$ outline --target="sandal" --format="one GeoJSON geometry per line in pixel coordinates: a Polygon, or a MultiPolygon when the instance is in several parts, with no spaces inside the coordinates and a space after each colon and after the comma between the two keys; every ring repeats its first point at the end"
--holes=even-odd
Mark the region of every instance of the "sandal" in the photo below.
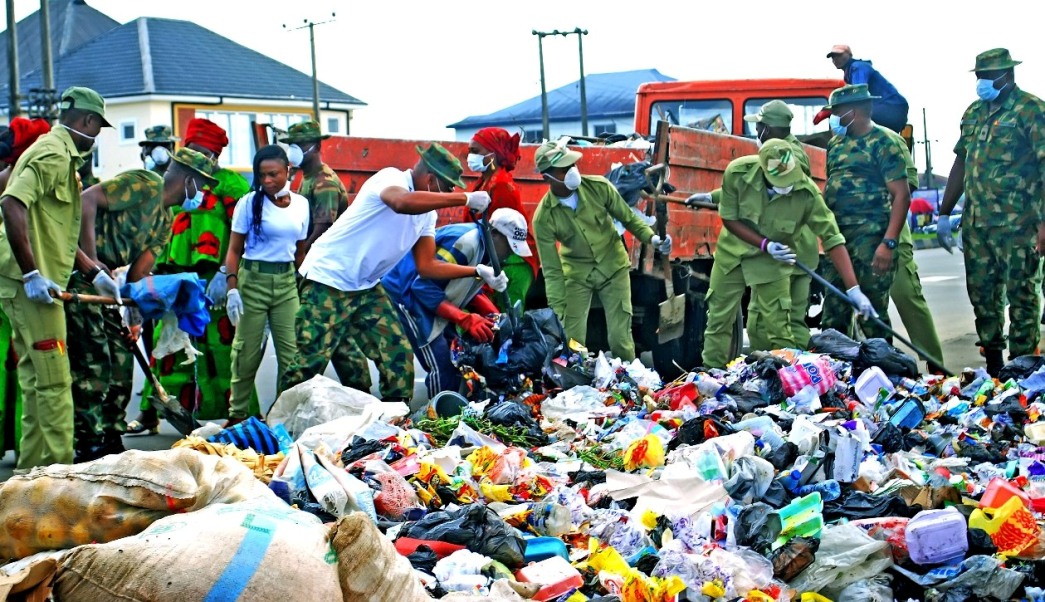
{"type": "Polygon", "coordinates": [[[151,421],[149,415],[144,411],[138,418],[127,423],[125,434],[130,435],[140,435],[142,434],[155,435],[159,433],[159,420],[156,414],[150,412],[151,416],[151,421]]]}

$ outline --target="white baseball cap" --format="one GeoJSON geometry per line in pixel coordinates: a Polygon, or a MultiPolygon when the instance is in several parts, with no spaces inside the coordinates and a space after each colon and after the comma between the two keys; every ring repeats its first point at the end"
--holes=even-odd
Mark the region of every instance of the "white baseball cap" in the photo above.
{"type": "Polygon", "coordinates": [[[508,208],[499,208],[492,213],[489,220],[491,226],[506,237],[513,252],[521,257],[532,257],[532,252],[527,243],[528,228],[524,216],[516,210],[508,208]]]}

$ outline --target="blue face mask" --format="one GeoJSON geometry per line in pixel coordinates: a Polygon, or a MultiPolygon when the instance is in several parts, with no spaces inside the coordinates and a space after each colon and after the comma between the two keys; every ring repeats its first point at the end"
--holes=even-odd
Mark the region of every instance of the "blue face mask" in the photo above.
{"type": "Polygon", "coordinates": [[[832,115],[829,118],[829,125],[832,132],[838,136],[845,136],[847,132],[849,125],[841,125],[841,118],[847,116],[853,112],[851,109],[850,111],[840,116],[832,115]]]}
{"type": "Polygon", "coordinates": [[[192,211],[197,209],[201,206],[204,199],[204,194],[198,187],[194,195],[190,196],[188,192],[188,186],[186,183],[185,194],[185,199],[182,204],[182,208],[188,211],[192,211]]]}
{"type": "Polygon", "coordinates": [[[994,88],[994,83],[1006,76],[1002,75],[995,79],[977,79],[976,88],[977,96],[982,100],[990,102],[998,98],[1002,90],[994,88]]]}

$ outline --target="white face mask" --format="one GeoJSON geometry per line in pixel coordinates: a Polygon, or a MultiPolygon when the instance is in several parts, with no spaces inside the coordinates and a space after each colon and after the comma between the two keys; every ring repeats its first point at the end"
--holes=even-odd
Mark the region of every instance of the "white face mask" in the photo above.
{"type": "Polygon", "coordinates": [[[162,167],[168,165],[171,157],[170,152],[164,147],[157,146],[153,148],[149,154],[144,159],[145,168],[149,170],[154,170],[158,167],[162,167]]]}
{"type": "Polygon", "coordinates": [[[577,190],[581,184],[582,178],[578,168],[574,164],[568,171],[564,177],[563,183],[569,190],[577,190]]]}
{"type": "Polygon", "coordinates": [[[793,190],[794,186],[790,184],[790,186],[783,187],[773,186],[772,189],[777,195],[787,195],[793,190]]]}
{"type": "Polygon", "coordinates": [[[306,154],[314,149],[314,146],[313,146],[304,151],[298,144],[290,144],[287,150],[288,160],[291,166],[295,167],[299,167],[303,161],[306,154]]]}
{"type": "Polygon", "coordinates": [[[474,153],[468,153],[466,163],[470,170],[477,172],[484,172],[488,169],[488,165],[484,162],[487,155],[483,155],[474,153]]]}

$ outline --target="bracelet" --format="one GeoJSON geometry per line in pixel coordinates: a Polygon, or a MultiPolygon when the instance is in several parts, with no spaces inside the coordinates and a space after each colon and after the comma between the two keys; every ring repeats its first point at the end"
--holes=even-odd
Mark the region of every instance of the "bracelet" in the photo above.
{"type": "Polygon", "coordinates": [[[230,278],[236,278],[238,281],[238,277],[237,273],[226,274],[226,280],[228,280],[230,278]]]}
{"type": "Polygon", "coordinates": [[[762,252],[766,252],[769,241],[769,239],[767,238],[763,238],[762,243],[761,241],[760,249],[762,252]]]}
{"type": "Polygon", "coordinates": [[[84,275],[87,280],[93,282],[94,278],[102,271],[101,267],[97,265],[93,269],[84,275]]]}

